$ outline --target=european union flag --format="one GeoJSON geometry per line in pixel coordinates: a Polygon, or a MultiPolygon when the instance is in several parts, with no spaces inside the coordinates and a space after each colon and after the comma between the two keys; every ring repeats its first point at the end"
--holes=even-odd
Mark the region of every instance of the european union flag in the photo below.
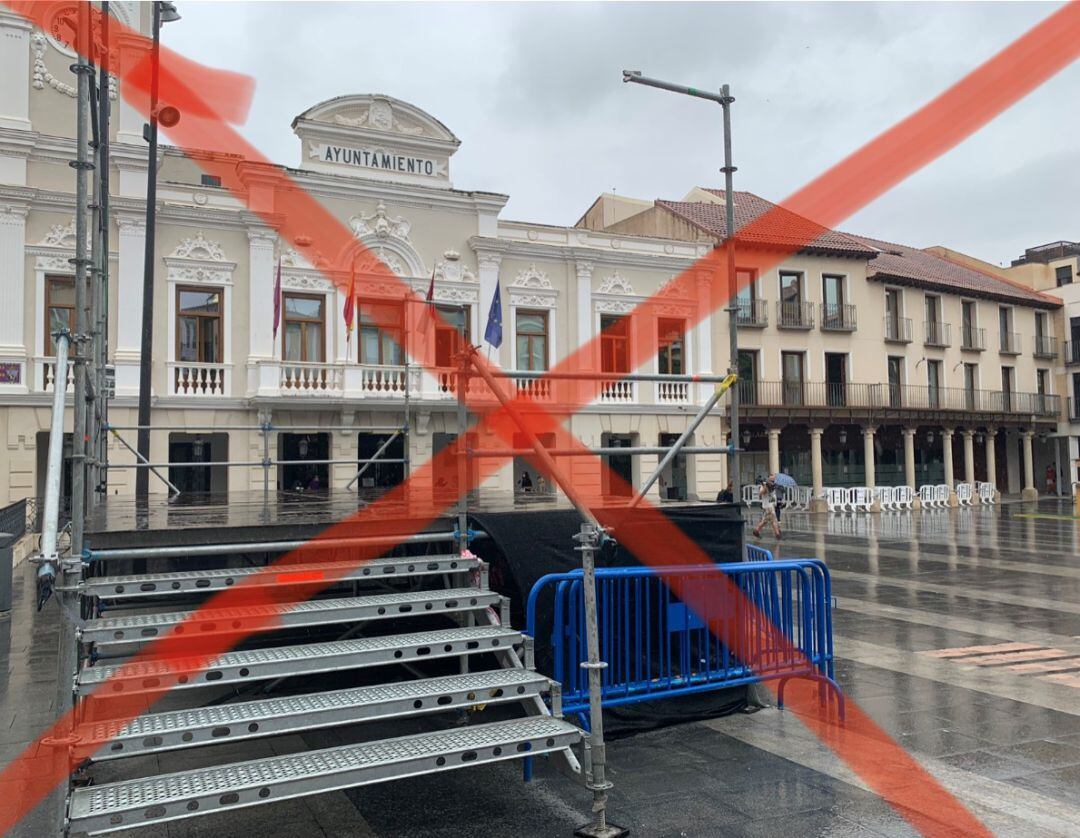
{"type": "Polygon", "coordinates": [[[501,299],[500,286],[497,282],[491,305],[489,312],[485,333],[485,341],[497,349],[501,346],[503,336],[501,299]]]}

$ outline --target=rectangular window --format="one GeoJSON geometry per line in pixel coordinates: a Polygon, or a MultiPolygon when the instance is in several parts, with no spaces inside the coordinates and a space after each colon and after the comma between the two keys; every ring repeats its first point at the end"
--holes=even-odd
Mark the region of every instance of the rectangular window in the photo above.
{"type": "Polygon", "coordinates": [[[1072,283],[1073,279],[1073,269],[1068,265],[1058,266],[1055,270],[1056,281],[1057,287],[1072,283]]]}
{"type": "Polygon", "coordinates": [[[470,341],[469,306],[458,306],[436,305],[438,319],[436,326],[436,366],[444,368],[456,367],[457,363],[456,357],[464,346],[470,341]]]}
{"type": "Polygon", "coordinates": [[[403,364],[403,312],[401,304],[389,303],[378,303],[370,305],[365,304],[360,307],[358,335],[359,345],[358,356],[361,364],[395,366],[403,364]]]}
{"type": "Polygon", "coordinates": [[[629,334],[627,317],[615,315],[601,315],[601,372],[626,373],[630,371],[629,362],[629,334]]]}
{"type": "Polygon", "coordinates": [[[845,298],[844,277],[836,275],[823,275],[823,327],[838,329],[848,327],[845,316],[845,298]]]}
{"type": "Polygon", "coordinates": [[[1012,396],[1014,388],[1014,369],[1004,365],[1001,370],[1002,382],[1002,405],[1004,411],[1012,411],[1012,396]]]}
{"type": "Polygon", "coordinates": [[[899,289],[890,288],[885,290],[886,334],[887,339],[896,341],[904,339],[910,340],[910,336],[903,334],[901,329],[902,301],[901,293],[899,289]]]}
{"type": "Polygon", "coordinates": [[[1044,312],[1035,312],[1035,331],[1037,343],[1040,347],[1047,333],[1047,314],[1044,312]]]}
{"type": "Polygon", "coordinates": [[[964,300],[961,302],[962,310],[962,346],[966,348],[977,348],[976,337],[975,331],[977,326],[976,313],[976,302],[969,300],[964,300]]]}
{"type": "Polygon", "coordinates": [[[847,355],[840,353],[825,353],[826,390],[827,404],[833,407],[845,406],[847,402],[846,394],[847,372],[847,355]]]}
{"type": "Polygon", "coordinates": [[[780,272],[780,299],[783,304],[796,304],[802,302],[802,274],[795,272],[780,272]]]}
{"type": "Polygon", "coordinates": [[[222,294],[220,289],[189,288],[179,287],[177,291],[176,360],[195,363],[220,363],[223,359],[222,307],[222,294]]]}
{"type": "Polygon", "coordinates": [[[966,409],[971,411],[976,409],[977,373],[978,368],[976,364],[970,363],[964,363],[964,382],[966,409]]]}
{"type": "Polygon", "coordinates": [[[282,346],[283,360],[301,363],[322,363],[325,358],[325,321],[324,298],[320,295],[285,294],[283,302],[284,319],[283,341],[282,346]]]}
{"type": "Polygon", "coordinates": [[[936,360],[928,360],[927,366],[928,405],[932,408],[940,408],[941,375],[941,362],[936,360]]]}
{"type": "Polygon", "coordinates": [[[516,314],[516,357],[517,369],[521,371],[547,371],[549,362],[548,347],[548,311],[519,310],[516,314]]]}
{"type": "Polygon", "coordinates": [[[658,319],[658,372],[662,374],[681,375],[686,373],[684,363],[685,329],[685,320],[667,319],[658,319]]]}
{"type": "Polygon", "coordinates": [[[745,303],[749,304],[757,299],[756,288],[756,271],[749,269],[744,269],[736,269],[737,288],[738,286],[737,299],[740,304],[745,303]]]}
{"type": "Polygon", "coordinates": [[[738,376],[739,398],[741,404],[757,404],[758,398],[758,352],[754,350],[738,350],[738,376]]]}
{"type": "Polygon", "coordinates": [[[887,362],[887,366],[890,406],[894,408],[898,408],[903,406],[903,358],[898,356],[889,356],[887,362]]]}
{"type": "Polygon", "coordinates": [[[51,357],[56,354],[54,333],[65,329],[74,334],[75,323],[74,279],[69,277],[47,277],[46,282],[46,302],[43,347],[44,354],[51,357]]]}
{"type": "Polygon", "coordinates": [[[202,186],[213,187],[219,187],[222,185],[221,178],[218,176],[206,174],[205,173],[200,175],[200,183],[202,186]]]}
{"type": "Polygon", "coordinates": [[[784,403],[788,405],[800,405],[804,403],[804,355],[800,352],[782,352],[781,356],[782,376],[782,384],[784,403]]]}
{"type": "Polygon", "coordinates": [[[1012,313],[1009,307],[999,307],[999,334],[1002,348],[1008,348],[1010,344],[1012,317],[1012,313]]]}

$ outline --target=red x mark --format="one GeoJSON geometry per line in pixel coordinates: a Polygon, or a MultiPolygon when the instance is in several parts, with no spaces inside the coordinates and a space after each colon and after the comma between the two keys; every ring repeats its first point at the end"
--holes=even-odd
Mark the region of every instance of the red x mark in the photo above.
{"type": "MultiPolygon", "coordinates": [[[[1070,3],[930,103],[799,191],[779,207],[739,230],[740,266],[767,270],[959,142],[1072,61],[1080,51],[1080,8],[1070,3]]],[[[162,59],[161,102],[177,106],[185,117],[169,135],[209,173],[215,175],[269,225],[294,244],[309,238],[320,268],[343,287],[353,261],[364,252],[350,232],[316,200],[265,159],[226,123],[242,121],[252,86],[242,77],[205,69],[165,49],[162,59]]],[[[817,708],[815,687],[789,688],[788,703],[811,729],[872,787],[915,826],[928,835],[987,835],[985,828],[859,709],[851,705],[847,726],[839,726],[817,708]]],[[[127,667],[154,666],[159,684],[150,690],[127,696],[115,678],[80,703],[80,717],[128,720],[142,713],[175,684],[181,669],[202,668],[253,631],[275,623],[268,617],[263,627],[250,620],[244,632],[195,640],[174,631],[143,650],[127,667]]],[[[469,407],[482,417],[472,444],[481,449],[514,446],[517,412],[525,414],[528,432],[555,434],[557,448],[584,449],[559,422],[596,397],[600,386],[594,381],[551,381],[552,402],[543,404],[515,395],[511,408],[496,407],[489,394],[468,395],[469,407]]],[[[448,507],[413,488],[430,485],[432,476],[456,462],[461,438],[415,471],[410,480],[346,521],[329,528],[323,536],[402,536],[422,529],[448,507]]],[[[67,731],[74,718],[69,711],[0,773],[0,788],[14,788],[0,807],[0,829],[6,832],[71,772],[68,754],[42,743],[67,731]]],[[[642,562],[655,566],[710,560],[654,507],[645,503],[634,515],[650,534],[628,546],[642,562]]],[[[126,43],[119,72],[125,96],[145,112],[148,108],[149,64],[145,39],[112,21],[109,55],[126,43]]],[[[692,298],[706,291],[695,317],[705,318],[728,290],[724,250],[719,247],[676,280],[676,288],[692,298]]],[[[213,597],[188,620],[194,624],[206,609],[261,604],[284,605],[284,597],[272,587],[241,585],[213,597]]],[[[635,369],[658,350],[650,317],[630,317],[632,365],[635,369]]],[[[555,372],[594,370],[598,338],[565,358],[555,372]]],[[[45,28],[61,3],[10,3],[21,14],[45,28]]],[[[381,552],[375,547],[352,551],[339,573],[311,583],[309,597],[349,569],[381,552]]],[[[598,491],[581,490],[556,469],[549,476],[587,505],[601,507],[598,491]]],[[[463,493],[505,465],[499,458],[483,458],[473,469],[463,493]]],[[[432,342],[412,340],[407,351],[427,368],[435,366],[432,342]]],[[[411,336],[425,334],[424,306],[406,306],[411,336]]],[[[360,285],[361,301],[369,283],[398,280],[381,264],[360,285]]],[[[273,574],[319,547],[316,543],[281,559],[266,571],[273,574]]],[[[694,609],[704,611],[702,588],[676,591],[694,609]]],[[[98,746],[73,745],[73,762],[81,762],[98,746]]],[[[764,646],[788,646],[785,637],[774,631],[764,646]]],[[[635,312],[648,314],[657,301],[650,298],[635,312]]],[[[720,636],[729,646],[742,647],[739,639],[720,636]]],[[[409,288],[402,286],[403,297],[419,301],[409,288]]],[[[728,596],[741,595],[729,584],[728,596]]]]}

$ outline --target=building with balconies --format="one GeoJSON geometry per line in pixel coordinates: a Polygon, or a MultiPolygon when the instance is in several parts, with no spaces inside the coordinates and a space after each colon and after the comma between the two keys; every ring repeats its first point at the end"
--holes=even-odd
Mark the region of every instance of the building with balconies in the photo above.
{"type": "MultiPolygon", "coordinates": [[[[152,402],[151,460],[184,492],[318,486],[345,489],[376,450],[397,461],[369,468],[358,483],[362,492],[391,486],[459,434],[454,354],[465,341],[479,345],[495,288],[501,289],[505,341],[484,355],[501,368],[536,374],[513,385],[540,404],[554,397],[544,372],[596,338],[590,369],[613,377],[566,425],[589,446],[670,446],[712,392],[712,386],[683,380],[618,381],[630,366],[633,318],[645,316],[659,348],[641,370],[662,375],[712,374],[729,369],[726,298],[706,272],[675,283],[724,237],[722,193],[697,187],[681,200],[641,200],[602,194],[573,227],[504,220],[505,194],[457,187],[450,175],[459,139],[433,115],[386,95],[353,95],[318,103],[292,120],[300,162],[293,168],[215,154],[215,166],[228,159],[238,187],[226,189],[199,165],[204,154],[159,149],[157,227],[149,232],[144,224],[147,163],[141,116],[122,98],[113,100],[108,356],[116,371],[110,423],[136,425],[145,242],[155,240],[152,402]],[[284,243],[268,220],[276,213],[274,184],[288,177],[352,233],[366,287],[351,333],[343,316],[347,291],[318,250],[284,243]],[[378,283],[375,259],[421,297],[433,288],[435,366],[422,370],[404,353],[406,322],[401,283],[378,283]],[[664,302],[643,315],[638,304],[658,293],[664,302]],[[269,472],[259,465],[267,459],[288,461],[269,472]]],[[[975,475],[1018,493],[1052,455],[1041,436],[1056,429],[1061,410],[1051,371],[1061,333],[1054,317],[1061,301],[921,251],[830,230],[804,236],[807,220],[780,213],[781,224],[756,232],[751,225],[774,205],[741,191],[735,207],[739,230],[737,316],[744,480],[783,468],[808,485],[925,482],[975,475]]],[[[42,493],[51,398],[56,382],[52,332],[73,327],[74,101],[63,86],[41,82],[67,72],[71,50],[52,36],[0,11],[8,76],[0,94],[0,424],[7,445],[0,446],[0,503],[42,493]]],[[[712,498],[728,481],[726,456],[678,457],[652,491],[660,498],[712,498]]],[[[116,439],[109,447],[108,493],[132,493],[134,456],[116,439]]],[[[697,446],[727,445],[728,409],[722,406],[694,432],[697,446]]],[[[652,456],[608,456],[612,469],[636,484],[656,464],[652,456]]],[[[510,491],[530,467],[518,460],[489,477],[484,486],[510,491]]],[[[612,492],[596,466],[581,459],[571,464],[575,481],[612,492]]],[[[115,4],[123,21],[138,28],[139,6],[115,4]]],[[[427,475],[432,487],[457,475],[427,475]]]]}

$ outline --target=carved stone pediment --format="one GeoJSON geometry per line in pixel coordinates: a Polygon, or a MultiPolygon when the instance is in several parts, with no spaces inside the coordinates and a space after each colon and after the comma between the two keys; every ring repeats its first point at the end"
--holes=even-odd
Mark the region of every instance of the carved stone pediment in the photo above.
{"type": "Polygon", "coordinates": [[[200,231],[196,236],[183,239],[169,255],[173,258],[202,260],[207,261],[227,261],[225,254],[219,243],[205,238],[204,234],[200,231]]]}
{"type": "Polygon", "coordinates": [[[602,281],[596,292],[600,294],[607,294],[623,296],[634,296],[635,292],[630,281],[616,271],[602,281]]]}

